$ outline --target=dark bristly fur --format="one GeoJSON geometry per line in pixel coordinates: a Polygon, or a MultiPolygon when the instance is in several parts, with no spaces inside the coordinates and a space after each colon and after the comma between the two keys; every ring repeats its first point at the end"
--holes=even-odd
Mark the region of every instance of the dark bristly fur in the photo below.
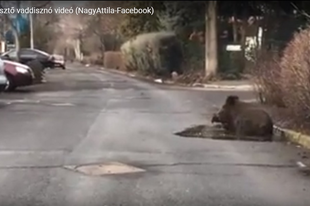
{"type": "Polygon", "coordinates": [[[272,141],[273,135],[273,122],[269,114],[264,110],[258,106],[251,103],[240,101],[238,96],[231,96],[233,95],[227,97],[225,103],[217,114],[214,114],[211,120],[212,123],[216,122],[221,123],[226,130],[238,136],[254,136],[262,140],[267,141],[272,141]]]}

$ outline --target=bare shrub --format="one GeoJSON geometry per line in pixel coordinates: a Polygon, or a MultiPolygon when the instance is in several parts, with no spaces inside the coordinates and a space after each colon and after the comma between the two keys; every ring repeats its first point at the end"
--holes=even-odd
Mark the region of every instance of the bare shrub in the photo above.
{"type": "Polygon", "coordinates": [[[108,68],[114,69],[125,70],[124,62],[122,53],[119,51],[109,51],[104,53],[104,58],[103,63],[104,67],[110,69],[108,68]]]}
{"type": "Polygon", "coordinates": [[[281,75],[280,61],[279,57],[275,54],[271,52],[261,52],[257,57],[253,66],[252,71],[252,79],[254,84],[255,92],[261,103],[279,106],[280,107],[284,106],[282,90],[281,85],[281,75]]]}
{"type": "Polygon", "coordinates": [[[146,47],[139,49],[131,47],[129,50],[125,50],[123,51],[124,59],[124,63],[126,67],[127,71],[137,71],[143,75],[158,76],[160,75],[160,70],[157,68],[160,68],[160,57],[157,53],[153,52],[152,48],[150,46],[146,46],[146,47]]]}
{"type": "Polygon", "coordinates": [[[281,61],[281,73],[284,102],[287,106],[297,118],[300,121],[310,120],[310,57],[310,28],[308,28],[296,34],[292,40],[285,49],[281,61]]]}

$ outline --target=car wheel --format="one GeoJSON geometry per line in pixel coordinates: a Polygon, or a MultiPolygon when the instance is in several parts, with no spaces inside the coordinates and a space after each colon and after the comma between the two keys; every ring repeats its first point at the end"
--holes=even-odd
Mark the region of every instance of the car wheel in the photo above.
{"type": "Polygon", "coordinates": [[[7,91],[14,91],[15,90],[17,86],[15,84],[13,77],[11,75],[7,75],[8,83],[6,90],[7,91]]]}

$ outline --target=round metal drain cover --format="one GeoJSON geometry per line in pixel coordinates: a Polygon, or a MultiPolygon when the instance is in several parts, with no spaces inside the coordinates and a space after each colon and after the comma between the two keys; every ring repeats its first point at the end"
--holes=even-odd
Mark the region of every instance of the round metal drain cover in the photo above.
{"type": "Polygon", "coordinates": [[[99,164],[95,164],[76,166],[65,166],[64,168],[78,172],[88,175],[94,176],[98,176],[115,174],[119,174],[138,173],[145,172],[145,170],[143,169],[124,164],[116,162],[111,162],[107,163],[99,164]]]}

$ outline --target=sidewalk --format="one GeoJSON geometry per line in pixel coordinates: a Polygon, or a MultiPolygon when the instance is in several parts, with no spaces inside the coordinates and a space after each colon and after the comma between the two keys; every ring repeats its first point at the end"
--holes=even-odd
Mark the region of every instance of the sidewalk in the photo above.
{"type": "Polygon", "coordinates": [[[211,82],[207,84],[203,84],[197,83],[199,84],[188,85],[180,83],[176,83],[170,80],[168,81],[164,81],[161,79],[154,79],[147,77],[141,76],[133,73],[112,69],[108,69],[101,67],[100,68],[100,69],[111,72],[123,75],[142,80],[154,83],[159,84],[174,86],[178,86],[195,89],[204,90],[230,90],[247,91],[251,91],[254,89],[253,86],[249,80],[228,80],[211,82]]]}
{"type": "MultiPolygon", "coordinates": [[[[180,87],[202,90],[225,90],[230,91],[228,90],[241,91],[253,91],[254,87],[249,80],[228,80],[218,81],[207,84],[198,84],[190,86],[188,85],[183,85],[177,84],[173,82],[164,82],[160,79],[152,79],[144,77],[139,76],[135,74],[117,70],[111,69],[107,69],[100,67],[100,69],[118,74],[124,75],[141,80],[155,83],[159,84],[168,85],[175,87],[182,86],[180,87]]],[[[310,149],[310,136],[300,133],[290,129],[287,129],[285,125],[277,124],[274,127],[275,134],[280,135],[284,139],[290,142],[297,144],[306,149],[310,149]]],[[[310,165],[310,160],[308,160],[308,165],[310,165]]]]}
{"type": "Polygon", "coordinates": [[[238,90],[242,90],[249,91],[254,89],[253,86],[249,80],[224,80],[222,81],[218,81],[207,84],[203,84],[204,89],[205,88],[208,88],[213,89],[211,88],[218,89],[227,89],[238,90]]]}

